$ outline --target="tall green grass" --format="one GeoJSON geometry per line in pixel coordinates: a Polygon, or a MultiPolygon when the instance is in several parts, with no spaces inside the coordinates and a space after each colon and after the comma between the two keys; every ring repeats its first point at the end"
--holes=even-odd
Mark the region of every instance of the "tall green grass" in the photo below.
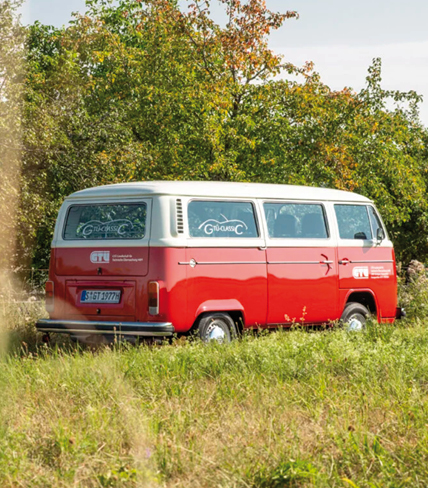
{"type": "Polygon", "coordinates": [[[249,334],[227,346],[176,341],[173,345],[129,347],[119,345],[111,349],[63,351],[59,348],[41,348],[36,352],[3,356],[0,366],[1,403],[0,432],[0,486],[87,487],[122,486],[231,487],[342,486],[375,487],[428,486],[428,330],[425,324],[416,322],[394,326],[370,324],[364,333],[349,333],[339,329],[327,331],[280,331],[255,337],[249,334]]]}

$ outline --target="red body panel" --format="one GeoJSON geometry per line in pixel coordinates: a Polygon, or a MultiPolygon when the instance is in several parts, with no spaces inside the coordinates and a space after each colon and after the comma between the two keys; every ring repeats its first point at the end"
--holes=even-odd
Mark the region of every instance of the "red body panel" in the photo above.
{"type": "Polygon", "coordinates": [[[266,251],[255,248],[187,248],[186,253],[186,263],[193,259],[198,263],[194,268],[187,266],[187,323],[192,324],[197,316],[199,310],[208,302],[214,310],[222,309],[226,311],[244,309],[245,327],[262,326],[266,324],[267,308],[267,284],[266,251]],[[229,303],[233,299],[236,303],[229,303]]]}
{"type": "Polygon", "coordinates": [[[336,261],[336,251],[335,247],[321,248],[294,248],[267,248],[268,266],[268,324],[280,324],[294,322],[318,323],[338,319],[338,267],[336,261]],[[320,264],[325,261],[331,261],[331,264],[320,264]]]}
{"type": "Polygon", "coordinates": [[[52,250],[50,276],[55,288],[55,305],[51,319],[129,322],[171,322],[178,333],[188,331],[201,313],[213,311],[242,311],[246,328],[286,323],[295,318],[299,323],[303,316],[305,323],[320,323],[340,318],[347,299],[352,292],[367,290],[374,295],[379,313],[379,320],[394,321],[396,305],[396,276],[393,250],[389,248],[285,248],[179,248],[157,247],[101,248],[61,248],[52,250]],[[82,291],[89,289],[121,290],[120,304],[81,304],[80,299],[82,291]],[[156,281],[160,284],[159,301],[159,315],[149,316],[147,290],[149,281],[156,281]],[[93,251],[110,252],[110,262],[90,261],[93,251]],[[355,279],[353,271],[357,267],[368,268],[369,278],[361,270],[361,276],[355,279]],[[337,263],[345,258],[353,262],[345,265],[337,263]],[[191,260],[196,262],[195,266],[190,265],[191,260]],[[327,265],[321,261],[333,261],[327,265]]]}
{"type": "Polygon", "coordinates": [[[101,269],[102,276],[144,276],[148,273],[149,255],[149,247],[111,248],[101,246],[98,248],[58,248],[56,251],[56,262],[55,264],[56,274],[60,276],[96,276],[100,275],[99,269],[101,269]],[[102,253],[109,253],[104,257],[102,253]]]}
{"type": "MultiPolygon", "coordinates": [[[[394,252],[392,248],[372,247],[367,248],[351,247],[338,247],[339,264],[339,286],[341,290],[366,291],[371,291],[376,301],[378,313],[378,318],[395,317],[397,304],[396,295],[397,281],[394,252]]],[[[341,308],[343,308],[350,293],[341,294],[341,308]]]]}
{"type": "Polygon", "coordinates": [[[148,262],[149,248],[96,248],[96,251],[110,252],[110,256],[130,256],[138,261],[124,262],[123,268],[116,263],[92,263],[90,258],[95,248],[61,248],[52,250],[51,257],[50,279],[55,283],[55,310],[50,314],[52,319],[77,320],[97,320],[151,322],[173,322],[176,330],[180,332],[188,330],[192,324],[187,325],[186,316],[187,300],[186,267],[177,264],[185,259],[185,250],[177,248],[150,248],[150,273],[148,262]],[[121,299],[119,304],[86,304],[80,302],[82,291],[90,289],[121,290],[121,299]],[[158,281],[160,286],[160,307],[159,314],[155,316],[149,315],[147,289],[149,281],[158,281]]]}

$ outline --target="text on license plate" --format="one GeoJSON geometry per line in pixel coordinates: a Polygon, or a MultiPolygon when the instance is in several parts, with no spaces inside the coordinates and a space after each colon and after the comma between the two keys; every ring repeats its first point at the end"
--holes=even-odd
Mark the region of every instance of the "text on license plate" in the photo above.
{"type": "Polygon", "coordinates": [[[81,303],[120,303],[120,291],[114,290],[83,290],[81,296],[81,303]]]}

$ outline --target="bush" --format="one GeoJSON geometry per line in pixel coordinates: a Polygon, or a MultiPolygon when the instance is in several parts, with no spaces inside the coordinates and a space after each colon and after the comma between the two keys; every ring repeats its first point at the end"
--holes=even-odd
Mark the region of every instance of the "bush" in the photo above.
{"type": "Polygon", "coordinates": [[[428,279],[426,267],[420,262],[413,259],[404,273],[399,266],[398,289],[398,300],[399,306],[403,307],[406,311],[408,319],[413,320],[421,319],[422,320],[428,318],[428,279]]]}

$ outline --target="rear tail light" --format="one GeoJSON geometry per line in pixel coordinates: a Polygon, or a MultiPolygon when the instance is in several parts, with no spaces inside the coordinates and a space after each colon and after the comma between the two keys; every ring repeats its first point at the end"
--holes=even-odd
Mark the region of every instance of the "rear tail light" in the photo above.
{"type": "Polygon", "coordinates": [[[45,287],[45,307],[47,311],[49,313],[54,311],[54,283],[51,281],[47,281],[45,287]]]}
{"type": "Polygon", "coordinates": [[[148,294],[149,314],[152,315],[158,315],[159,313],[159,283],[157,282],[149,282],[148,287],[148,294]]]}

